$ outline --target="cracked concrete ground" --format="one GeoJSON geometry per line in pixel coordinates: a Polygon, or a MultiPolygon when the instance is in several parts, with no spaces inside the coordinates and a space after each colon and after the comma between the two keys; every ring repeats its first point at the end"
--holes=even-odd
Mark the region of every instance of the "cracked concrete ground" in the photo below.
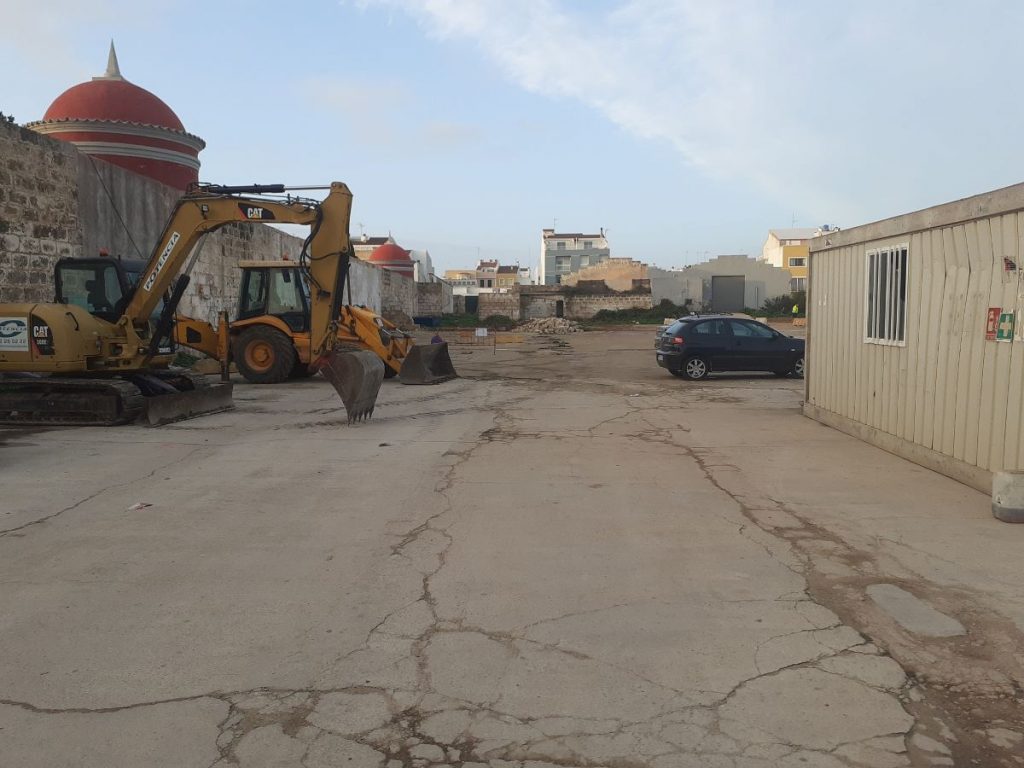
{"type": "Polygon", "coordinates": [[[0,764],[21,766],[323,766],[564,768],[1009,766],[1024,765],[1024,720],[1021,713],[1024,601],[1019,562],[1024,529],[997,523],[983,495],[801,417],[801,382],[757,376],[726,376],[697,385],[673,379],[654,365],[647,330],[540,337],[504,350],[456,350],[454,361],[466,378],[436,387],[385,386],[374,420],[349,427],[328,384],[315,380],[278,387],[237,387],[238,410],[156,429],[0,430],[0,650],[0,764]]]}

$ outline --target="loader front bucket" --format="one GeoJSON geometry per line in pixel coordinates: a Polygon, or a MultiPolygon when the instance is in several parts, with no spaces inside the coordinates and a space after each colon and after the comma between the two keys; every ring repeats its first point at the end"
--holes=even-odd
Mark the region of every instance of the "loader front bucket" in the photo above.
{"type": "Polygon", "coordinates": [[[402,363],[402,367],[399,376],[401,383],[416,385],[435,384],[453,379],[458,377],[450,357],[447,343],[443,342],[426,345],[414,345],[408,352],[402,363]]]}
{"type": "Polygon", "coordinates": [[[341,398],[347,411],[349,423],[370,418],[373,412],[380,387],[384,377],[384,364],[374,352],[345,349],[336,349],[321,358],[319,365],[322,375],[334,386],[341,398]]]}

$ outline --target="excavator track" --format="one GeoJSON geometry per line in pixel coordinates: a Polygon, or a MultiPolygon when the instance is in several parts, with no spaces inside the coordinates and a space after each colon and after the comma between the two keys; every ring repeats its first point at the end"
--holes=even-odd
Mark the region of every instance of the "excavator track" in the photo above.
{"type": "Polygon", "coordinates": [[[204,376],[183,371],[160,371],[137,375],[135,382],[122,378],[69,378],[53,376],[29,377],[0,377],[0,424],[13,425],[67,426],[112,426],[136,422],[153,426],[226,410],[233,408],[231,384],[211,384],[204,376]]]}
{"type": "Polygon", "coordinates": [[[146,400],[139,387],[123,379],[64,378],[65,377],[0,377],[0,424],[62,426],[109,426],[133,422],[145,412],[146,400]]]}

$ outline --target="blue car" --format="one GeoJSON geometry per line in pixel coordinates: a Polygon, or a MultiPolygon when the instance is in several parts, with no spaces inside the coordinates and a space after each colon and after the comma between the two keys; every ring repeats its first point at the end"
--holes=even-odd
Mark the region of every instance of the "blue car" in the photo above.
{"type": "Polygon", "coordinates": [[[757,321],[732,317],[696,315],[679,319],[659,334],[656,351],[657,364],[674,375],[693,380],[705,379],[711,372],[734,371],[765,371],[777,375],[803,377],[805,340],[787,336],[757,321]]]}

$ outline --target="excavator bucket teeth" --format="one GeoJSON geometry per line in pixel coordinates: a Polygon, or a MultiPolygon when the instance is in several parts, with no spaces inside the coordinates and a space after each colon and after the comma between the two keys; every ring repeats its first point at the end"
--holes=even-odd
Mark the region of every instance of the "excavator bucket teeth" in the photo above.
{"type": "Polygon", "coordinates": [[[349,422],[364,420],[372,416],[376,401],[384,376],[384,364],[378,356],[372,352],[342,349],[338,349],[329,353],[321,360],[320,369],[323,376],[335,387],[343,402],[347,412],[349,422]]]}
{"type": "Polygon", "coordinates": [[[403,361],[399,376],[401,383],[417,385],[435,384],[453,379],[458,377],[449,354],[447,342],[433,344],[412,346],[403,361]]]}
{"type": "Polygon", "coordinates": [[[164,394],[146,398],[143,412],[139,420],[150,427],[232,409],[234,405],[232,395],[233,384],[229,383],[220,383],[171,394],[164,394]]]}

